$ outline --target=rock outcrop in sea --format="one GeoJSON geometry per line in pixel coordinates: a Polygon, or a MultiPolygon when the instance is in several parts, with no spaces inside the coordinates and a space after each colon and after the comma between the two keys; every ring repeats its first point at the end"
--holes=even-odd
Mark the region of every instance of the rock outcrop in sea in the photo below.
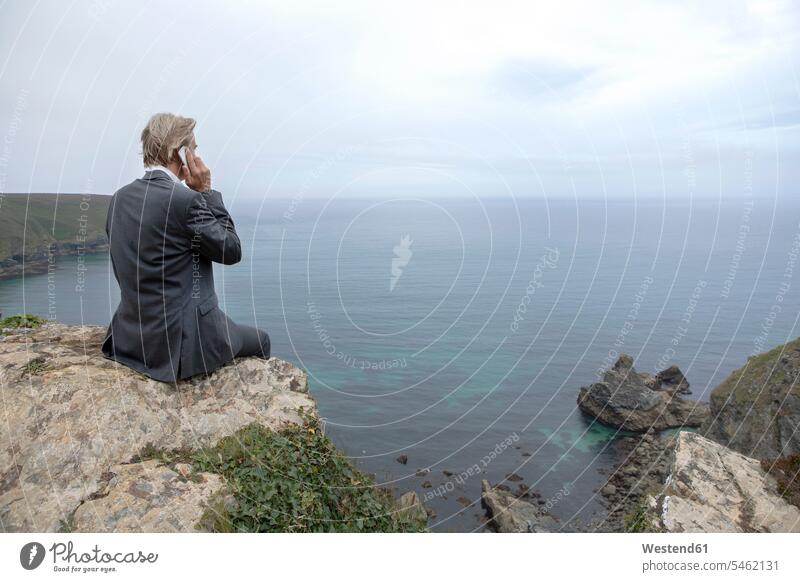
{"type": "Polygon", "coordinates": [[[761,459],[785,456],[800,453],[800,338],[749,359],[745,365],[734,372],[713,390],[710,399],[710,416],[700,431],[708,437],[748,456],[761,459]]]}
{"type": "Polygon", "coordinates": [[[800,374],[800,339],[749,359],[745,366],[735,371],[712,392],[710,410],[701,412],[705,419],[698,433],[682,430],[675,435],[654,433],[674,421],[676,426],[697,426],[697,403],[680,399],[677,394],[688,391],[688,382],[678,368],[672,367],[654,376],[636,373],[629,357],[623,356],[606,375],[603,382],[581,390],[579,401],[581,408],[607,424],[631,430],[647,430],[643,436],[625,436],[618,440],[625,458],[598,492],[608,503],[608,515],[594,527],[594,531],[747,532],[800,532],[799,488],[796,483],[800,436],[796,433],[800,422],[800,390],[796,387],[800,374]]]}
{"type": "Polygon", "coordinates": [[[745,456],[695,433],[683,431],[679,434],[669,468],[670,473],[662,494],[652,498],[650,504],[652,525],[657,529],[669,532],[800,532],[800,509],[788,503],[779,492],[775,479],[763,470],[759,461],[745,456]]]}
{"type": "Polygon", "coordinates": [[[209,375],[174,384],[156,382],[102,357],[98,349],[106,329],[49,324],[36,329],[10,330],[0,339],[0,381],[4,426],[0,433],[0,531],[114,531],[187,532],[203,529],[202,516],[209,506],[228,502],[222,479],[217,475],[195,471],[188,463],[168,466],[146,457],[145,451],[195,449],[208,446],[254,422],[275,430],[289,423],[302,423],[302,414],[316,414],[316,405],[308,391],[306,373],[282,360],[239,359],[209,375]]]}
{"type": "Polygon", "coordinates": [[[481,500],[486,509],[492,525],[498,533],[539,533],[556,532],[560,529],[558,522],[535,504],[525,500],[520,496],[496,487],[492,487],[489,481],[483,480],[481,484],[482,491],[481,500]]]}
{"type": "Polygon", "coordinates": [[[577,402],[581,410],[604,424],[612,427],[635,432],[645,432],[650,429],[657,430],[680,427],[699,427],[708,416],[709,410],[707,403],[681,398],[678,393],[688,389],[688,384],[680,371],[670,370],[667,376],[670,382],[666,387],[662,387],[662,377],[637,372],[634,367],[632,357],[622,353],[614,367],[605,372],[602,381],[580,389],[577,402]]]}
{"type": "Polygon", "coordinates": [[[688,381],[678,367],[674,365],[672,365],[656,374],[655,378],[660,384],[662,388],[681,394],[691,394],[690,385],[688,381]]]}

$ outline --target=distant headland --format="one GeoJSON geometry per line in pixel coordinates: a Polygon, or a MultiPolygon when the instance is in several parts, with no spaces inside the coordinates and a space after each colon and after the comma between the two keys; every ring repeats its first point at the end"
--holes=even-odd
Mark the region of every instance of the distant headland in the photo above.
{"type": "Polygon", "coordinates": [[[111,197],[106,195],[92,194],[0,193],[0,280],[29,274],[47,272],[58,255],[81,255],[107,251],[108,243],[105,231],[105,221],[111,197]]]}

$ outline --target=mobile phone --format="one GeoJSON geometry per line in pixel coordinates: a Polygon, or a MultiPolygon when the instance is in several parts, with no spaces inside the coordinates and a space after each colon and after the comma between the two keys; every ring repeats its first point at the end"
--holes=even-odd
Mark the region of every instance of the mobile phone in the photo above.
{"type": "Polygon", "coordinates": [[[186,146],[182,146],[178,151],[178,154],[183,164],[183,165],[187,165],[186,150],[187,150],[186,146]]]}

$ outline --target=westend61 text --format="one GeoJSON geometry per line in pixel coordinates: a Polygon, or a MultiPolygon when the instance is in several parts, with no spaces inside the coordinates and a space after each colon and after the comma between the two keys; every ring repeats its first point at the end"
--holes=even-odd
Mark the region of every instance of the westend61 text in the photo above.
{"type": "Polygon", "coordinates": [[[696,544],[679,545],[667,544],[663,545],[649,544],[642,544],[643,553],[708,553],[708,545],[706,544],[694,543],[696,544]]]}

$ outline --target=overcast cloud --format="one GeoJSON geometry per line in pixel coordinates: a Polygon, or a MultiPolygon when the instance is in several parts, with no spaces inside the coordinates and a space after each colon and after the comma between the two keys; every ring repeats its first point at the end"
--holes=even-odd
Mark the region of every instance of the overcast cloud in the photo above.
{"type": "Polygon", "coordinates": [[[800,172],[800,87],[797,74],[800,14],[794,2],[623,2],[590,6],[571,2],[397,3],[375,6],[373,2],[298,3],[210,2],[3,2],[0,21],[0,190],[7,192],[110,192],[142,173],[138,134],[152,112],[171,111],[195,117],[201,154],[214,171],[215,186],[236,197],[361,195],[388,196],[417,190],[428,195],[603,196],[738,196],[745,195],[751,169],[755,196],[794,195],[800,172]]]}

